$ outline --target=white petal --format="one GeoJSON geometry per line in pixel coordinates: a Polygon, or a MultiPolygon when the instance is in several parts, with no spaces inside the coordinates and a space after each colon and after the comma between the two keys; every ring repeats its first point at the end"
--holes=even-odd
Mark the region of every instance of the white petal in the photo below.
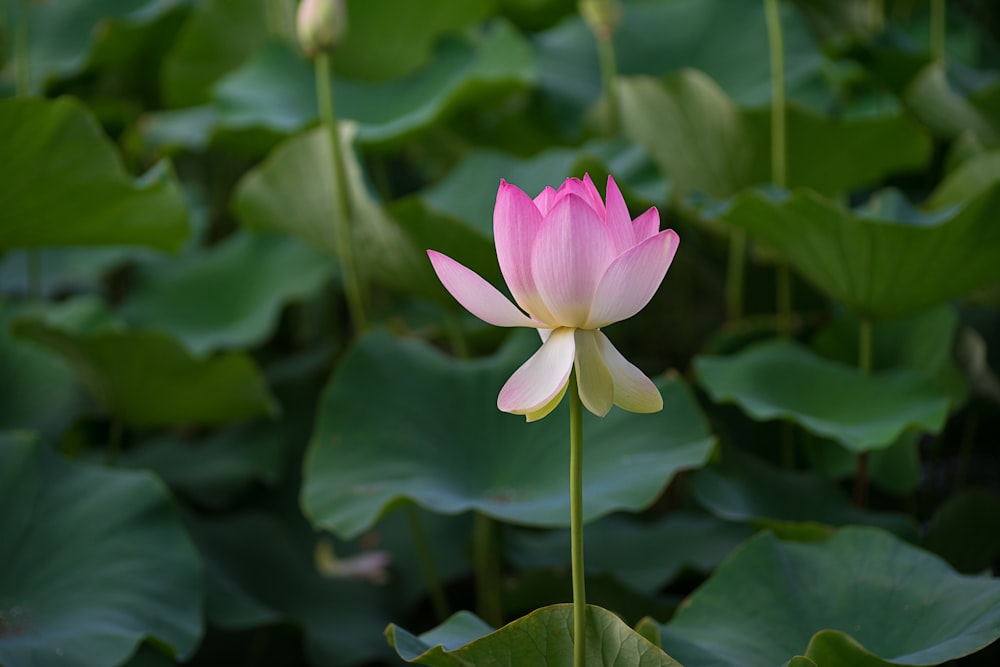
{"type": "Polygon", "coordinates": [[[563,390],[568,381],[575,354],[575,347],[573,329],[561,328],[552,332],[548,339],[536,353],[530,358],[509,378],[498,396],[497,406],[502,411],[517,414],[529,414],[537,412],[544,407],[563,390]]]}
{"type": "Polygon", "coordinates": [[[614,403],[623,409],[639,413],[650,413],[660,411],[663,406],[661,394],[653,382],[639,369],[622,356],[602,332],[595,332],[598,347],[606,365],[613,378],[614,386],[614,403]]]}
{"type": "Polygon", "coordinates": [[[526,316],[500,292],[477,274],[449,257],[429,249],[427,252],[436,273],[444,286],[460,304],[470,312],[486,322],[500,327],[537,327],[538,324],[526,316]]]}
{"type": "Polygon", "coordinates": [[[604,336],[600,332],[578,329],[575,334],[576,346],[575,368],[580,398],[587,409],[594,414],[603,417],[609,412],[614,402],[614,382],[598,345],[598,336],[604,336]]]}
{"type": "Polygon", "coordinates": [[[562,389],[553,399],[536,411],[526,413],[525,416],[527,422],[537,421],[543,418],[553,411],[559,404],[565,395],[568,385],[564,385],[562,389]]]}
{"type": "Polygon", "coordinates": [[[671,230],[667,230],[644,241],[614,259],[601,279],[595,291],[590,312],[583,328],[597,329],[633,316],[641,310],[652,298],[662,281],[671,263],[679,243],[679,237],[671,230]]]}

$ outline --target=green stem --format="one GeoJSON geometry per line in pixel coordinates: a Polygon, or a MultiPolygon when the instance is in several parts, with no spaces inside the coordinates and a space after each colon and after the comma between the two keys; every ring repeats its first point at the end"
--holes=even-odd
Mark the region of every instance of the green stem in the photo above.
{"type": "Polygon", "coordinates": [[[583,530],[583,435],[582,414],[583,408],[578,389],[575,369],[571,374],[567,393],[570,405],[570,489],[571,511],[571,563],[572,573],[574,629],[574,667],[585,667],[586,653],[586,607],[583,530]]]}
{"type": "Polygon", "coordinates": [[[502,583],[499,541],[496,522],[487,516],[480,513],[475,513],[473,534],[477,612],[482,619],[497,629],[503,624],[502,583]]]}
{"type": "Polygon", "coordinates": [[[945,0],[931,0],[931,50],[933,58],[943,64],[945,60],[947,23],[946,14],[946,5],[945,0]]]}
{"type": "Polygon", "coordinates": [[[406,508],[411,534],[425,582],[428,588],[431,603],[438,621],[443,622],[450,614],[449,607],[424,528],[417,507],[410,502],[406,508]]]}
{"type": "Polygon", "coordinates": [[[29,44],[29,19],[30,9],[28,0],[22,0],[14,37],[15,69],[15,94],[19,97],[30,94],[31,90],[30,57],[29,44]]]}
{"type": "Polygon", "coordinates": [[[337,248],[348,306],[355,329],[359,333],[367,329],[367,321],[361,284],[355,259],[351,227],[353,216],[353,210],[334,109],[333,93],[331,83],[329,55],[321,52],[315,59],[316,88],[321,122],[326,129],[330,145],[334,183],[334,197],[337,209],[334,224],[337,248]]]}
{"type": "Polygon", "coordinates": [[[614,137],[618,135],[620,128],[620,111],[618,95],[616,58],[611,34],[598,34],[596,38],[604,98],[606,105],[606,122],[605,131],[607,136],[614,137]]]}
{"type": "Polygon", "coordinates": [[[728,260],[726,278],[725,297],[727,322],[732,323],[740,321],[743,315],[743,297],[747,239],[746,231],[742,229],[732,229],[729,240],[728,260]]]}
{"type": "MultiPolygon", "coordinates": [[[[873,367],[873,340],[872,323],[869,318],[863,317],[859,324],[859,369],[863,375],[870,375],[873,367]]],[[[853,493],[853,498],[855,505],[864,508],[867,504],[867,484],[868,462],[869,456],[868,452],[861,452],[857,457],[853,493]]]]}
{"type": "Polygon", "coordinates": [[[885,19],[885,11],[884,0],[870,0],[869,7],[871,19],[871,23],[873,34],[878,34],[884,31],[885,19]]]}

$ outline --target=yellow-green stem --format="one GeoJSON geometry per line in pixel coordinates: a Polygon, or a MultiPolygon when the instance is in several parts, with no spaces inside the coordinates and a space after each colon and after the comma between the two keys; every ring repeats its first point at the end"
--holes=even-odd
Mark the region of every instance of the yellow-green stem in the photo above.
{"type": "Polygon", "coordinates": [[[598,51],[603,93],[606,106],[606,122],[605,131],[607,136],[612,137],[617,136],[620,130],[620,115],[617,80],[617,68],[613,42],[611,34],[599,34],[596,39],[598,51]]]}
{"type": "Polygon", "coordinates": [[[355,259],[353,237],[351,226],[353,222],[353,209],[334,108],[329,55],[321,52],[315,58],[316,89],[321,121],[328,135],[332,160],[334,195],[337,208],[334,223],[337,250],[347,302],[356,333],[362,333],[367,327],[367,321],[360,277],[355,259]]]}
{"type": "Polygon", "coordinates": [[[486,622],[496,628],[500,627],[503,623],[502,588],[502,580],[499,542],[497,533],[498,527],[495,521],[489,517],[477,512],[474,520],[473,541],[475,579],[477,600],[477,614],[486,622]]]}
{"type": "MultiPolygon", "coordinates": [[[[860,320],[859,327],[859,349],[858,362],[861,373],[868,376],[871,372],[873,365],[873,338],[872,323],[869,318],[865,317],[860,320]]],[[[853,499],[856,506],[864,508],[867,504],[867,490],[868,452],[862,452],[857,457],[853,493],[853,499]]]]}
{"type": "Polygon", "coordinates": [[[734,323],[740,321],[743,315],[743,298],[747,235],[744,229],[732,229],[729,239],[728,259],[725,292],[726,316],[728,323],[734,323]]]}
{"type": "Polygon", "coordinates": [[[885,13],[884,0],[870,0],[869,5],[872,30],[873,34],[878,34],[884,31],[885,17],[885,13]]]}
{"type": "Polygon", "coordinates": [[[415,505],[409,503],[406,508],[409,526],[419,562],[434,612],[439,622],[443,622],[450,614],[449,607],[424,528],[419,512],[415,505]]]}
{"type": "Polygon", "coordinates": [[[570,403],[570,479],[571,513],[571,564],[572,572],[574,631],[574,667],[585,667],[586,653],[586,607],[583,530],[583,437],[582,414],[583,408],[578,389],[575,370],[570,377],[567,395],[570,403]]]}
{"type": "Polygon", "coordinates": [[[931,48],[932,56],[941,63],[945,63],[947,25],[946,8],[945,0],[931,0],[931,48]]]}

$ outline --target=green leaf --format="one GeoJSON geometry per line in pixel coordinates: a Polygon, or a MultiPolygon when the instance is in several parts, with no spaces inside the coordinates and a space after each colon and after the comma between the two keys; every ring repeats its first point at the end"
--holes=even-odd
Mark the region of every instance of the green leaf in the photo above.
{"type": "MultiPolygon", "coordinates": [[[[720,667],[772,667],[800,654],[820,630],[842,631],[878,658],[900,665],[937,665],[975,652],[1000,637],[1000,582],[994,579],[958,575],[938,558],[875,528],[847,527],[819,543],[783,543],[767,532],[750,540],[721,565],[709,579],[691,595],[669,624],[659,627],[661,646],[686,664],[711,664],[720,667]]],[[[826,665],[866,664],[849,661],[826,665]]]]}
{"type": "MultiPolygon", "coordinates": [[[[313,522],[349,538],[368,528],[391,507],[409,498],[431,511],[449,514],[475,510],[505,521],[526,525],[561,527],[569,524],[567,405],[535,424],[496,409],[496,396],[507,377],[538,347],[536,335],[526,332],[494,357],[477,361],[452,360],[419,341],[396,339],[381,330],[364,337],[346,357],[321,396],[318,419],[307,456],[302,503],[313,522]]],[[[605,419],[585,418],[584,518],[589,520],[619,509],[638,510],[651,504],[677,471],[703,465],[714,441],[686,385],[674,378],[659,382],[665,410],[652,416],[613,410],[605,419]]]]}
{"type": "Polygon", "coordinates": [[[752,418],[761,421],[782,418],[793,421],[814,434],[833,439],[856,452],[887,447],[907,429],[914,428],[934,433],[940,431],[948,414],[949,398],[947,393],[931,381],[904,370],[865,375],[855,368],[819,357],[802,346],[787,341],[770,341],[755,345],[738,354],[725,357],[703,356],[696,359],[695,368],[701,383],[716,402],[734,402],[752,418]]]}
{"type": "Polygon", "coordinates": [[[893,667],[893,663],[886,662],[866,649],[846,633],[833,630],[823,630],[815,634],[807,647],[806,655],[816,667],[839,667],[843,665],[851,665],[851,667],[893,667]]]}
{"type": "Polygon", "coordinates": [[[1000,150],[992,150],[975,155],[963,162],[941,182],[928,199],[926,206],[933,209],[943,208],[948,206],[961,205],[977,197],[987,190],[994,188],[1000,181],[1000,150]]]}
{"type": "Polygon", "coordinates": [[[1000,141],[1000,120],[977,99],[977,95],[964,97],[953,90],[948,81],[946,72],[941,63],[935,61],[923,68],[906,87],[902,96],[905,102],[920,119],[937,134],[950,139],[964,133],[971,134],[979,143],[989,146],[996,146],[1000,141]]]}
{"type": "Polygon", "coordinates": [[[71,98],[65,97],[55,100],[24,98],[0,100],[0,135],[5,136],[4,158],[0,164],[0,210],[5,211],[0,223],[0,250],[21,247],[80,245],[140,245],[168,251],[177,251],[189,235],[189,215],[187,206],[169,166],[161,162],[136,182],[127,174],[114,147],[104,135],[89,111],[71,98]]]}
{"type": "Polygon", "coordinates": [[[137,283],[118,313],[132,325],[141,328],[156,328],[170,332],[199,356],[221,348],[249,348],[260,344],[273,333],[282,308],[286,302],[314,293],[329,278],[332,268],[328,255],[286,235],[237,233],[211,249],[191,252],[178,259],[144,267],[139,271],[137,283]]]}
{"type": "MultiPolygon", "coordinates": [[[[674,196],[683,198],[696,192],[718,198],[730,197],[749,186],[771,182],[769,110],[743,111],[709,77],[695,70],[685,70],[660,80],[648,77],[623,77],[619,83],[624,131],[629,138],[645,147],[674,186],[674,196]]],[[[787,107],[787,166],[789,187],[807,187],[827,195],[838,195],[860,186],[873,184],[890,173],[922,166],[930,156],[930,141],[919,125],[901,115],[839,119],[828,118],[795,106],[787,107]]]]}
{"type": "MultiPolygon", "coordinates": [[[[546,667],[571,664],[573,655],[572,624],[573,607],[569,604],[547,606],[475,640],[471,635],[489,632],[489,626],[467,613],[454,614],[443,626],[423,635],[415,636],[392,624],[385,630],[389,642],[406,662],[442,667],[491,664],[497,667],[546,667]]],[[[617,616],[601,607],[587,606],[586,664],[595,667],[679,667],[679,663],[622,622],[617,616]]]]}
{"type": "Polygon", "coordinates": [[[238,421],[272,413],[278,408],[250,356],[240,353],[230,353],[207,359],[196,359],[172,337],[156,331],[133,331],[114,326],[107,312],[93,301],[81,300],[54,307],[43,316],[25,317],[14,324],[13,331],[16,336],[39,343],[64,357],[96,400],[111,414],[128,425],[137,427],[185,424],[211,424],[238,421]]]}
{"type": "MultiPolygon", "coordinates": [[[[239,183],[232,204],[235,214],[249,229],[281,231],[298,236],[336,257],[334,225],[338,210],[331,187],[333,180],[329,141],[324,129],[318,128],[284,142],[258,167],[247,174],[239,183]]],[[[405,292],[441,297],[441,287],[426,257],[424,247],[415,245],[400,229],[368,192],[353,147],[354,125],[341,125],[344,154],[354,216],[351,222],[359,268],[369,273],[372,279],[405,292]]]]}
{"type": "Polygon", "coordinates": [[[368,582],[349,578],[328,578],[318,574],[314,558],[316,539],[300,516],[271,515],[260,511],[244,511],[235,514],[211,517],[189,515],[188,524],[206,562],[207,575],[206,608],[211,623],[226,629],[248,629],[279,622],[292,623],[302,628],[310,663],[320,665],[348,665],[365,664],[388,653],[378,633],[387,623],[388,601],[378,588],[368,582]]]}
{"type": "Polygon", "coordinates": [[[64,461],[29,439],[0,435],[0,486],[5,492],[0,512],[0,658],[0,663],[10,667],[70,665],[76,667],[122,664],[147,637],[183,661],[191,656],[202,634],[202,574],[198,557],[179,519],[168,491],[149,473],[108,470],[64,461]]]}
{"type": "Polygon", "coordinates": [[[830,533],[832,527],[854,524],[877,526],[909,540],[916,540],[917,528],[914,520],[905,514],[863,511],[855,507],[834,483],[813,472],[798,472],[784,471],[734,450],[723,453],[722,465],[702,468],[691,479],[691,494],[703,507],[723,519],[748,522],[774,530],[778,534],[798,530],[796,524],[819,524],[817,534],[830,533]]]}
{"type": "Polygon", "coordinates": [[[994,223],[1000,211],[1000,187],[994,187],[962,206],[913,224],[853,212],[806,190],[797,191],[781,202],[752,191],[739,196],[724,218],[777,250],[794,268],[819,289],[864,317],[884,318],[902,316],[943,303],[1000,280],[1000,227],[994,223]]]}
{"type": "MultiPolygon", "coordinates": [[[[365,145],[398,145],[416,133],[431,126],[470,100],[484,101],[532,85],[537,78],[530,46],[524,37],[506,23],[497,22],[476,38],[452,39],[442,43],[433,61],[416,73],[380,84],[365,83],[337,78],[333,84],[338,118],[358,122],[358,140],[365,145]]],[[[300,56],[281,44],[271,44],[253,57],[249,62],[220,81],[215,88],[215,99],[221,126],[228,129],[265,128],[282,132],[298,131],[316,118],[315,76],[310,65],[300,56]]]]}
{"type": "Polygon", "coordinates": [[[931,518],[921,545],[944,558],[961,573],[977,573],[988,569],[1000,552],[1000,496],[985,489],[973,488],[958,492],[950,497],[937,509],[931,518]]]}

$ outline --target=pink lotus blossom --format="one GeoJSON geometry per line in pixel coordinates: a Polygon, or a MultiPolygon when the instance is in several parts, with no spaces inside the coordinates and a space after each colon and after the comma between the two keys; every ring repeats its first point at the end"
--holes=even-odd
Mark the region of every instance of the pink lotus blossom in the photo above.
{"type": "Polygon", "coordinates": [[[666,274],[680,241],[674,230],[659,231],[659,213],[652,207],[633,221],[614,179],[607,178],[607,206],[589,177],[567,179],[557,191],[548,187],[533,200],[519,188],[501,180],[494,211],[494,234],[500,268],[517,307],[479,275],[445,255],[429,249],[428,254],[440,281],[461,305],[485,322],[502,327],[530,327],[539,330],[544,345],[507,380],[496,402],[501,411],[526,415],[528,422],[543,418],[557,406],[566,390],[571,371],[575,366],[580,397],[587,410],[604,417],[613,404],[630,411],[647,413],[662,410],[662,398],[652,381],[621,355],[599,329],[637,314],[651,299],[666,274]]]}

